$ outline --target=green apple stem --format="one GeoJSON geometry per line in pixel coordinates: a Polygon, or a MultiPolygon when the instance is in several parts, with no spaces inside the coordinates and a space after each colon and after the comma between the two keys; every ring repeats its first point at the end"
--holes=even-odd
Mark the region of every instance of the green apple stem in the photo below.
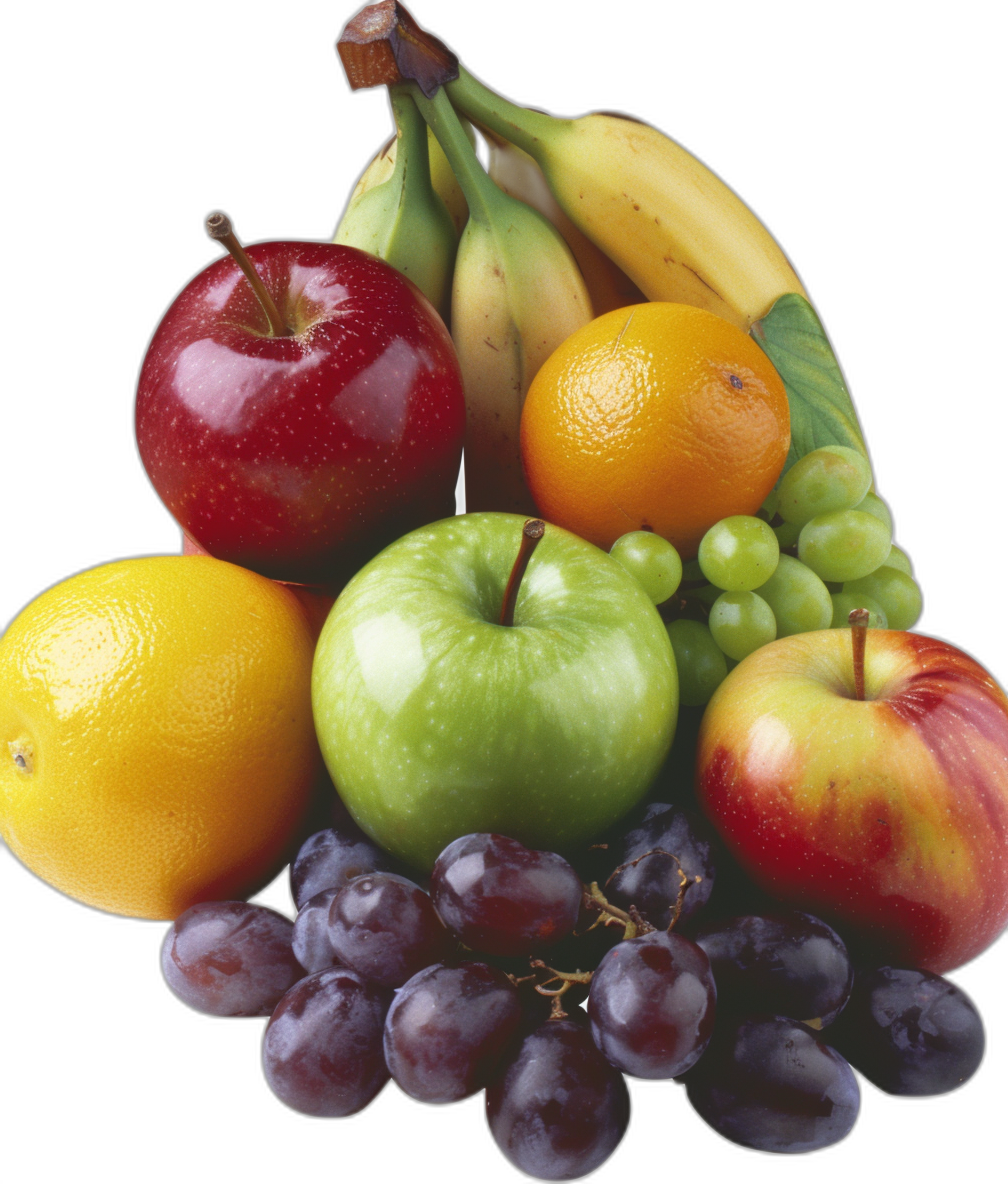
{"type": "Polygon", "coordinates": [[[252,287],[270,324],[273,337],[293,336],[293,330],[284,322],[274,301],[234,233],[231,222],[227,215],[221,212],[215,212],[206,219],[206,231],[211,238],[222,243],[242,270],[252,287]]]}
{"type": "Polygon", "coordinates": [[[852,648],[855,697],[858,701],[863,701],[865,697],[864,663],[867,629],[870,614],[867,609],[860,608],[851,611],[848,618],[848,622],[851,628],[852,638],[852,648]]]}
{"type": "Polygon", "coordinates": [[[524,523],[519,551],[511,571],[506,588],[501,610],[499,623],[503,626],[513,626],[515,609],[520,585],[534,550],[543,536],[546,524],[540,519],[528,519],[524,523]]]}

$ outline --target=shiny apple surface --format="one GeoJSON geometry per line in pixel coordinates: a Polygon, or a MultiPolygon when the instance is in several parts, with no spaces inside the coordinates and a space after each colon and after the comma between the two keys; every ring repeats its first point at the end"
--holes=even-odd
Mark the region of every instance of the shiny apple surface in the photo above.
{"type": "Polygon", "coordinates": [[[1008,924],[1008,700],[993,678],[968,655],[942,641],[910,633],[872,629],[867,633],[864,701],[855,698],[849,631],[833,630],[797,635],[770,644],[741,662],[714,694],[701,724],[696,784],[704,809],[742,865],[760,885],[778,897],[834,921],[843,936],[850,935],[890,961],[940,973],[964,963],[987,947],[1008,924]]]}
{"type": "Polygon", "coordinates": [[[136,433],[141,459],[159,495],[188,536],[213,555],[281,580],[337,585],[391,540],[419,525],[452,513],[465,423],[464,397],[454,350],[442,320],[414,286],[386,264],[351,248],[324,243],[274,242],[250,246],[246,251],[293,334],[275,337],[249,283],[230,256],[215,262],[192,280],[171,305],[154,334],[141,371],[136,399],[136,433]]]}
{"type": "Polygon", "coordinates": [[[444,846],[461,835],[483,832],[505,834],[533,848],[560,852],[595,835],[628,811],[647,792],[671,746],[677,713],[678,685],[673,653],[660,617],[641,586],[611,557],[574,535],[548,524],[521,583],[512,626],[498,624],[504,592],[523,530],[521,516],[488,513],[463,515],[415,531],[385,550],[346,586],[322,630],[313,670],[313,709],[324,756],[338,790],[357,822],[382,846],[412,864],[429,869],[444,846]]]}

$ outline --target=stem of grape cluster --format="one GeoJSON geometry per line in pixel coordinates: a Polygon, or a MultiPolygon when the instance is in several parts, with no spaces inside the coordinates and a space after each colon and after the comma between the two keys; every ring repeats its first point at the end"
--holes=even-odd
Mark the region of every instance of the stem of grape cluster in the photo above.
{"type": "Polygon", "coordinates": [[[499,623],[503,626],[513,626],[515,608],[521,581],[527,568],[533,552],[544,534],[545,524],[541,519],[528,519],[524,523],[519,551],[512,568],[504,594],[499,623]]]}
{"type": "Polygon", "coordinates": [[[851,611],[848,618],[848,622],[851,628],[853,668],[855,693],[855,698],[859,701],[864,701],[865,695],[864,662],[867,631],[870,614],[867,609],[860,608],[851,611]]]}
{"type": "Polygon", "coordinates": [[[235,234],[230,220],[227,215],[221,212],[215,212],[206,219],[206,231],[211,238],[222,243],[246,276],[271,326],[272,335],[276,337],[293,336],[293,330],[284,322],[274,301],[252,264],[235,234]]]}

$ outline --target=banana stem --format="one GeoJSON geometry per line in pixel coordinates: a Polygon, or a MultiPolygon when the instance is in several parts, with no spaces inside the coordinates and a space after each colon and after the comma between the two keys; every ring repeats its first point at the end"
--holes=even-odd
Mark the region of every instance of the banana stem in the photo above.
{"type": "Polygon", "coordinates": [[[470,217],[489,227],[503,196],[483,169],[455,111],[443,88],[439,88],[432,99],[428,99],[415,85],[411,85],[410,92],[414,102],[441,146],[468,204],[470,217]]]}
{"type": "Polygon", "coordinates": [[[482,84],[460,65],[458,79],[446,83],[444,87],[453,106],[475,122],[482,125],[525,151],[540,164],[549,147],[550,142],[569,121],[560,120],[546,114],[515,105],[482,84]]]}
{"type": "Polygon", "coordinates": [[[396,159],[392,175],[402,194],[402,202],[409,202],[411,192],[422,190],[425,194],[432,189],[426,124],[411,96],[407,86],[389,87],[389,95],[397,130],[396,159]]]}

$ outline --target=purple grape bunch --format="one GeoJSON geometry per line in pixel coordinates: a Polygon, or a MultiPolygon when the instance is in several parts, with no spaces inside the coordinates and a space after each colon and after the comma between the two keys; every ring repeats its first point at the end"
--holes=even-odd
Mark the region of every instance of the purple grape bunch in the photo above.
{"type": "Polygon", "coordinates": [[[245,901],[208,902],[189,909],[172,924],[161,950],[166,983],[188,1006],[215,1015],[269,1017],[262,1044],[262,1068],[272,1092],[294,1110],[315,1116],[345,1117],[367,1106],[391,1078],[411,1098],[445,1104],[483,1091],[490,1134],[510,1163],[539,1179],[572,1179],[592,1171],[612,1155],[628,1128],[631,1107],[625,1076],[677,1081],[699,1117],[726,1138],[747,1147],[786,1154],[829,1146],[852,1130],[861,1104],[855,1068],[884,1091],[905,1095],[937,1094],[955,1088],[975,1073],[984,1051],[983,1024],[972,1001],[948,980],[916,969],[854,965],[841,935],[816,916],[783,911],[746,883],[700,815],[667,803],[652,803],[608,840],[565,858],[496,834],[462,835],[440,853],[426,888],[409,877],[347,819],[306,839],[289,872],[296,920],[245,901]]]}

